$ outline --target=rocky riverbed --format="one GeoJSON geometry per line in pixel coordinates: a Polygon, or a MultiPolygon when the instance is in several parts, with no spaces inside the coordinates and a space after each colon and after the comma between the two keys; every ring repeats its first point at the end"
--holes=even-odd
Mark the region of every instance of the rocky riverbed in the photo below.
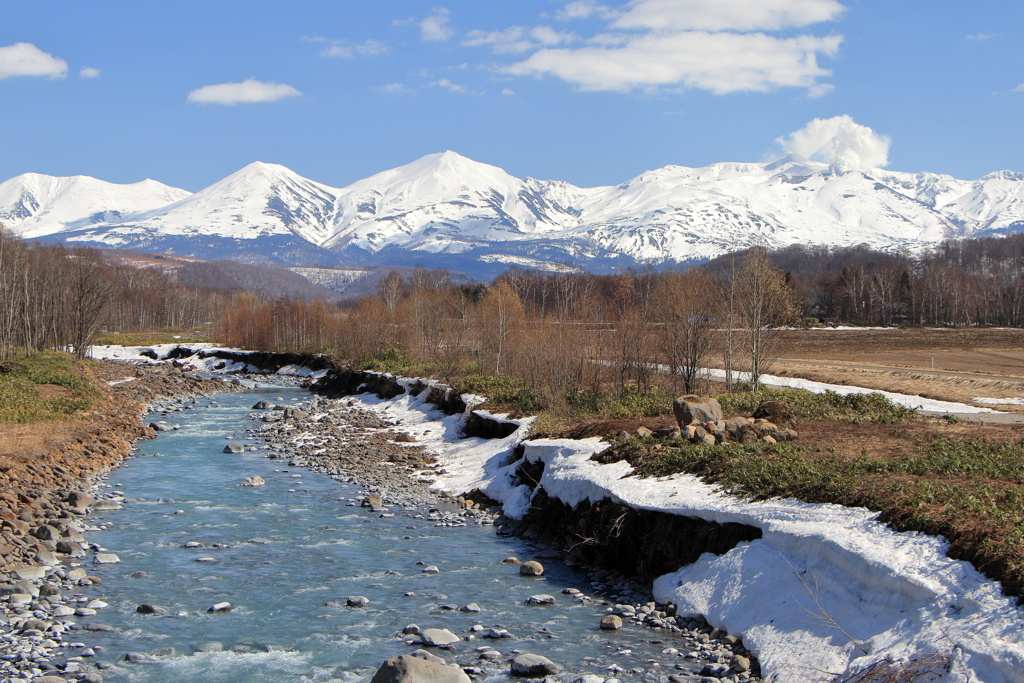
{"type": "MultiPolygon", "coordinates": [[[[265,401],[255,405],[250,436],[262,441],[269,457],[287,459],[290,465],[312,469],[365,488],[362,504],[386,516],[391,507],[428,509],[437,526],[495,525],[498,533],[508,533],[504,516],[484,498],[459,497],[452,499],[430,488],[431,474],[438,467],[434,460],[399,423],[384,421],[377,413],[360,408],[356,399],[331,399],[315,396],[298,406],[275,405],[265,401]]],[[[651,643],[663,645],[661,660],[627,661],[613,667],[607,677],[593,675],[564,679],[585,683],[614,683],[620,679],[662,681],[757,681],[757,663],[740,639],[710,625],[702,619],[676,616],[674,606],[655,604],[645,587],[594,565],[582,568],[592,577],[586,590],[564,589],[571,600],[603,604],[606,614],[595,629],[649,628],[651,643]],[[694,666],[677,665],[680,659],[700,662],[693,677],[694,666]],[[690,673],[671,673],[678,668],[690,673]]],[[[501,652],[489,645],[483,645],[446,659],[470,675],[486,675],[504,671],[517,675],[515,659],[521,650],[501,652]]],[[[443,662],[444,649],[465,641],[500,642],[501,635],[481,626],[463,637],[445,630],[440,654],[432,647],[413,653],[430,661],[443,662]]],[[[425,637],[416,626],[410,626],[405,635],[409,644],[438,647],[434,632],[425,637]]],[[[541,594],[528,599],[526,604],[554,604],[555,597],[541,594]]],[[[538,549],[537,558],[559,560],[559,554],[549,549],[538,549]]],[[[551,663],[546,675],[559,671],[557,663],[551,663]]],[[[519,563],[518,558],[508,558],[509,563],[519,563]]],[[[386,680],[416,680],[398,677],[386,680]]]]}
{"type": "MultiPolygon", "coordinates": [[[[0,573],[0,606],[0,678],[5,681],[101,681],[117,654],[89,644],[89,634],[112,630],[100,621],[107,603],[95,597],[100,578],[89,572],[90,563],[118,562],[118,556],[87,540],[89,532],[98,530],[89,512],[119,506],[123,494],[106,481],[106,473],[126,456],[133,440],[173,427],[174,415],[191,409],[198,397],[237,386],[237,381],[207,380],[172,368],[126,368],[103,408],[91,436],[29,462],[16,463],[3,471],[9,485],[0,495],[0,573]],[[140,422],[141,401],[150,403],[151,412],[140,422]]],[[[451,498],[430,490],[430,474],[438,468],[432,457],[400,425],[388,423],[352,399],[313,398],[291,406],[266,405],[254,411],[250,438],[269,458],[286,460],[290,466],[312,469],[362,487],[361,503],[383,517],[398,508],[432,521],[435,526],[495,525],[497,533],[507,533],[501,513],[484,499],[451,498]]],[[[556,674],[557,680],[597,683],[618,681],[756,680],[757,665],[739,639],[715,629],[702,620],[677,617],[672,606],[654,604],[644,588],[598,567],[589,567],[591,580],[579,589],[566,589],[564,596],[533,595],[521,609],[530,610],[550,603],[595,603],[604,608],[593,629],[649,628],[647,639],[662,655],[641,660],[622,650],[604,676],[556,674]]],[[[523,670],[531,660],[522,649],[502,647],[502,632],[480,624],[443,645],[413,625],[397,637],[417,649],[416,656],[429,661],[447,660],[451,671],[486,678],[523,670]]],[[[538,548],[532,560],[557,561],[557,553],[538,548]]],[[[561,671],[557,661],[533,673],[561,671]]]]}
{"type": "Polygon", "coordinates": [[[139,367],[108,364],[97,367],[98,380],[107,383],[104,395],[87,420],[65,431],[63,440],[0,458],[0,671],[0,680],[57,683],[68,680],[103,681],[94,662],[98,652],[82,643],[81,631],[101,631],[109,628],[98,622],[80,622],[80,617],[93,617],[107,604],[89,597],[89,588],[101,580],[88,572],[89,563],[117,562],[116,556],[87,541],[91,512],[119,506],[120,495],[103,482],[106,474],[130,454],[133,442],[156,433],[141,420],[148,404],[152,412],[168,414],[189,408],[198,398],[233,388],[233,383],[203,378],[170,366],[139,367]]]}

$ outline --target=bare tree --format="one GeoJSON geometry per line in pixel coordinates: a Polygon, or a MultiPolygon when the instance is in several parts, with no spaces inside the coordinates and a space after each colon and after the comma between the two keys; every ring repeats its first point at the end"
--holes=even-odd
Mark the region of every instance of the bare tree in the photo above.
{"type": "Polygon", "coordinates": [[[672,376],[681,379],[684,393],[701,393],[700,371],[708,365],[717,324],[716,312],[720,297],[719,287],[711,277],[698,271],[691,271],[686,273],[672,273],[662,276],[655,285],[651,297],[652,302],[650,317],[656,322],[655,335],[661,355],[672,376]]]}
{"type": "Polygon", "coordinates": [[[764,249],[756,248],[747,255],[738,274],[736,293],[737,310],[743,329],[744,343],[749,365],[751,387],[754,392],[759,391],[761,375],[768,371],[778,357],[782,332],[777,328],[792,321],[795,309],[790,291],[786,283],[784,274],[772,264],[764,249]]]}

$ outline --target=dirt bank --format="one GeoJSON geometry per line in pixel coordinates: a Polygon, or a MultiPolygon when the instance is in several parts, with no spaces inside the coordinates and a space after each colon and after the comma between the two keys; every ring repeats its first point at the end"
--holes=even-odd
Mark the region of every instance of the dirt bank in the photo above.
{"type": "Polygon", "coordinates": [[[88,493],[93,477],[115,466],[130,454],[134,440],[150,437],[155,433],[141,420],[147,405],[170,397],[211,393],[224,390],[229,386],[222,381],[205,379],[170,366],[131,366],[109,363],[93,363],[83,370],[100,394],[92,407],[69,420],[21,425],[3,425],[0,440],[0,576],[10,579],[13,568],[50,562],[59,542],[40,528],[48,526],[60,532],[85,507],[74,493],[88,493]]]}

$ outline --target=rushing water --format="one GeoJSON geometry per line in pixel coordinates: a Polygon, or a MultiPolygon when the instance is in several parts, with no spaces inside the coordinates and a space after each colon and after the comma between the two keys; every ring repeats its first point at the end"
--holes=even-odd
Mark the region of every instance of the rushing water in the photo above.
{"type": "Polygon", "coordinates": [[[80,635],[91,646],[103,646],[98,658],[116,666],[103,672],[106,680],[239,682],[369,680],[384,658],[416,650],[400,634],[407,624],[448,629],[465,638],[474,624],[508,629],[513,639],[477,639],[437,653],[449,661],[482,666],[486,682],[507,680],[508,663],[487,665],[477,661],[477,648],[488,644],[509,658],[517,650],[545,655],[564,669],[558,679],[570,681],[586,672],[627,681],[666,681],[668,675],[694,671],[691,661],[664,649],[684,646],[670,635],[631,624],[614,633],[597,629],[607,605],[582,603],[560,592],[566,587],[589,588],[585,576],[550,560],[543,578],[522,577],[516,566],[501,563],[510,554],[528,560],[533,550],[521,540],[500,537],[488,526],[437,527],[424,509],[391,509],[392,518],[355,505],[360,489],[322,474],[291,468],[259,448],[237,455],[222,453],[228,440],[242,440],[252,404],[263,397],[277,403],[298,401],[305,395],[298,389],[273,387],[218,396],[167,418],[181,428],[139,444],[139,455],[111,474],[110,481],[125,497],[123,509],[99,514],[93,521],[105,527],[88,538],[121,558],[121,564],[89,566],[103,581],[89,592],[110,604],[90,619],[114,626],[116,631],[80,635]],[[155,662],[136,663],[119,661],[127,651],[162,654],[155,662]],[[532,606],[523,603],[530,595],[554,594],[556,605],[532,606]],[[168,611],[162,616],[135,613],[140,603],[153,603],[168,611]],[[257,474],[267,481],[262,488],[239,487],[242,478],[257,474]],[[370,603],[362,608],[345,607],[349,596],[366,596],[370,603]],[[235,606],[231,612],[209,613],[207,608],[225,600],[235,606]],[[475,601],[485,611],[469,614],[458,609],[475,601]],[[423,573],[430,564],[440,569],[437,574],[423,573]]]}

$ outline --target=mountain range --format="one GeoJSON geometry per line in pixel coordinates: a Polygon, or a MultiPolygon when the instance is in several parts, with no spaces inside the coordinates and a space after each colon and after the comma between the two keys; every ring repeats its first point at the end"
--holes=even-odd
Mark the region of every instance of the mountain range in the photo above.
{"type": "Polygon", "coordinates": [[[499,168],[448,152],[433,154],[338,189],[309,180],[280,165],[255,162],[195,194],[150,180],[123,186],[83,176],[61,178],[29,173],[0,183],[0,223],[26,239],[293,266],[320,264],[381,265],[445,267],[487,278],[513,265],[549,270],[572,268],[606,273],[635,265],[697,262],[754,245],[780,247],[796,243],[844,246],[864,244],[876,249],[918,251],[947,238],[1001,235],[1024,231],[1024,174],[1002,170],[972,181],[931,173],[904,173],[878,169],[838,172],[827,165],[792,156],[769,163],[719,163],[699,168],[667,165],[615,186],[580,188],[566,182],[516,178],[499,168]]]}

